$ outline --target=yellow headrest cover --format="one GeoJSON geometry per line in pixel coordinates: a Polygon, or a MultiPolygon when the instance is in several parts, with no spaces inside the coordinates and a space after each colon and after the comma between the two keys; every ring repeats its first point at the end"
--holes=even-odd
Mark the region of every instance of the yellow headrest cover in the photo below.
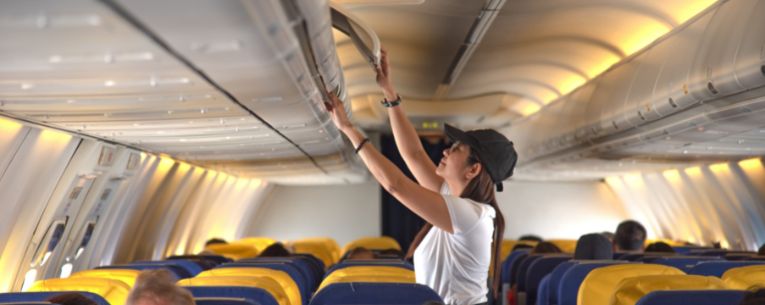
{"type": "Polygon", "coordinates": [[[230,243],[232,244],[213,244],[206,247],[205,250],[211,252],[227,257],[237,260],[238,259],[249,258],[256,257],[259,253],[256,247],[252,245],[240,244],[230,243]]]}
{"type": "Polygon", "coordinates": [[[85,270],[77,272],[71,275],[70,278],[80,278],[84,277],[95,278],[103,278],[117,280],[121,281],[126,284],[131,288],[134,286],[136,279],[140,273],[140,270],[124,269],[93,269],[89,270],[85,270]]]}
{"type": "Polygon", "coordinates": [[[723,274],[722,279],[729,289],[747,290],[755,286],[765,286],[765,265],[754,265],[750,266],[740,267],[730,269],[723,274]]]}
{"type": "Polygon", "coordinates": [[[70,279],[50,279],[37,281],[30,287],[28,291],[33,292],[71,291],[81,291],[90,292],[101,296],[105,299],[112,305],[123,305],[128,297],[130,287],[122,281],[99,278],[78,277],[70,279]]]}
{"type": "Polygon", "coordinates": [[[610,305],[635,305],[639,299],[651,292],[659,290],[715,290],[726,289],[725,285],[720,278],[694,275],[650,275],[629,278],[622,280],[616,290],[610,305]]]}
{"type": "Polygon", "coordinates": [[[320,260],[324,263],[325,267],[330,266],[339,261],[339,248],[336,254],[329,244],[323,242],[315,241],[291,241],[287,245],[292,248],[295,253],[299,253],[310,254],[314,256],[320,260]]]}
{"type": "Polygon", "coordinates": [[[319,288],[320,289],[332,283],[351,282],[386,282],[409,283],[413,283],[416,281],[414,272],[404,268],[385,266],[354,266],[337,270],[328,275],[321,284],[319,288]]]}
{"type": "Polygon", "coordinates": [[[654,264],[620,264],[597,268],[589,273],[582,283],[579,289],[577,301],[577,305],[603,305],[609,303],[616,289],[622,280],[633,277],[648,275],[683,275],[684,273],[679,269],[672,267],[654,264]]]}
{"type": "Polygon", "coordinates": [[[262,237],[250,237],[237,240],[229,244],[238,244],[249,245],[255,247],[258,252],[262,252],[266,248],[271,245],[277,242],[276,240],[270,238],[262,237]]]}
{"type": "Polygon", "coordinates": [[[262,276],[271,278],[281,285],[290,301],[293,304],[302,304],[301,296],[299,288],[297,284],[291,276],[283,271],[259,267],[237,267],[235,268],[220,268],[208,270],[201,273],[196,276],[198,278],[224,276],[262,276]]]}
{"type": "Polygon", "coordinates": [[[557,240],[548,240],[555,245],[565,253],[574,253],[577,244],[577,240],[576,240],[555,239],[557,240]]]}

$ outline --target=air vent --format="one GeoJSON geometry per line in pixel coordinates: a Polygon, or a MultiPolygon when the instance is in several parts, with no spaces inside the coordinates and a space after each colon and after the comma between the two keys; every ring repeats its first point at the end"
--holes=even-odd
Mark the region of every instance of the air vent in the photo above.
{"type": "Polygon", "coordinates": [[[670,105],[674,108],[677,108],[678,106],[672,98],[670,98],[672,97],[668,98],[668,101],[670,105]]]}
{"type": "Polygon", "coordinates": [[[714,86],[711,81],[707,83],[707,88],[711,93],[715,95],[719,93],[719,92],[714,86]]]}

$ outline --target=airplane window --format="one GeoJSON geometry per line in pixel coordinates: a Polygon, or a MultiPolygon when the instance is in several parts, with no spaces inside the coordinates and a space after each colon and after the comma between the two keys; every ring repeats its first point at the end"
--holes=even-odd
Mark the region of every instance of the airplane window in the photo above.
{"type": "MultiPolygon", "coordinates": [[[[47,243],[43,243],[40,245],[46,245],[44,254],[42,254],[42,258],[39,265],[41,266],[45,264],[52,254],[60,242],[62,238],[68,222],[68,217],[64,218],[66,219],[53,222],[49,228],[46,235],[47,237],[47,243]]],[[[33,263],[33,264],[38,261],[37,258],[33,263]]]]}
{"type": "Polygon", "coordinates": [[[92,237],[95,228],[96,222],[89,222],[86,228],[84,233],[79,247],[76,253],[75,258],[78,258],[84,251],[84,250],[90,241],[92,237]]]}
{"type": "Polygon", "coordinates": [[[65,223],[58,223],[55,228],[52,235],[47,247],[47,251],[45,252],[52,252],[56,247],[60,241],[63,235],[65,228],[65,223]]]}

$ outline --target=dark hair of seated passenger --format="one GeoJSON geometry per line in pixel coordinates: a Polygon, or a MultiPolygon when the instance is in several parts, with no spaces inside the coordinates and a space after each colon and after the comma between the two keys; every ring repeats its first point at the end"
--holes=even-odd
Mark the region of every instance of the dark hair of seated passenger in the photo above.
{"type": "Polygon", "coordinates": [[[85,296],[79,293],[75,292],[67,292],[69,293],[64,293],[56,295],[47,299],[47,301],[55,304],[66,305],[98,305],[96,302],[85,296]]]}
{"type": "Polygon", "coordinates": [[[262,251],[258,256],[259,257],[287,257],[291,255],[290,251],[281,243],[277,242],[269,246],[262,251]]]}
{"type": "Polygon", "coordinates": [[[542,242],[543,240],[542,238],[536,235],[531,234],[528,234],[520,236],[518,240],[521,241],[529,241],[542,242]]]}
{"type": "Polygon", "coordinates": [[[620,223],[616,230],[613,242],[616,247],[621,251],[638,251],[643,250],[644,244],[647,234],[647,232],[643,225],[636,221],[632,220],[628,220],[620,223]]]}
{"type": "Polygon", "coordinates": [[[517,244],[515,245],[514,245],[511,251],[514,251],[522,249],[533,249],[534,247],[530,245],[526,244],[517,244]]]}
{"type": "Polygon", "coordinates": [[[540,242],[532,249],[531,254],[535,254],[554,253],[562,253],[561,249],[554,244],[550,242],[540,242]]]}
{"type": "Polygon", "coordinates": [[[609,260],[613,258],[613,247],[611,241],[605,236],[599,233],[590,233],[592,234],[587,234],[580,237],[577,242],[574,254],[574,259],[583,260],[609,260]]]}
{"type": "Polygon", "coordinates": [[[374,253],[370,250],[366,248],[362,247],[358,247],[349,251],[347,255],[346,254],[346,259],[353,260],[370,260],[375,259],[375,257],[374,253]]]}
{"type": "Polygon", "coordinates": [[[650,244],[645,248],[645,252],[666,253],[675,253],[675,251],[669,244],[662,242],[655,242],[650,244]]]}
{"type": "Polygon", "coordinates": [[[380,250],[374,251],[374,254],[376,258],[383,259],[403,259],[405,254],[401,251],[396,249],[383,249],[385,250],[380,250]]]}
{"type": "Polygon", "coordinates": [[[765,255],[765,244],[763,244],[758,250],[757,254],[760,255],[765,255]]]}
{"type": "Polygon", "coordinates": [[[229,243],[225,240],[221,238],[211,238],[205,242],[205,247],[212,245],[219,244],[225,244],[229,243]]]}
{"type": "Polygon", "coordinates": [[[742,300],[738,305],[761,305],[765,304],[765,287],[756,287],[746,294],[742,300]]]}

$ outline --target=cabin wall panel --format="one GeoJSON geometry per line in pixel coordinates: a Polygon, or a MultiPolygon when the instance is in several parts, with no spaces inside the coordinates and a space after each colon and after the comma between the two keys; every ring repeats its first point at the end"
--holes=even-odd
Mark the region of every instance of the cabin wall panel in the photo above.
{"type": "Polygon", "coordinates": [[[362,184],[313,186],[290,186],[276,185],[259,208],[254,212],[255,216],[251,219],[249,227],[244,231],[247,236],[265,236],[281,240],[290,240],[309,237],[325,236],[334,238],[341,245],[365,236],[379,236],[381,232],[380,187],[376,182],[370,181],[362,184]]]}
{"type": "Polygon", "coordinates": [[[622,206],[622,201],[602,182],[598,181],[576,182],[551,182],[509,181],[504,183],[504,192],[497,192],[497,200],[505,217],[506,226],[504,239],[515,239],[524,234],[535,234],[547,239],[559,238],[566,239],[578,239],[581,235],[594,232],[613,231],[619,222],[625,219],[629,215],[622,206]]]}
{"type": "Polygon", "coordinates": [[[707,246],[719,241],[723,247],[740,250],[755,250],[765,242],[765,177],[765,169],[760,157],[736,162],[729,162],[656,172],[640,173],[606,179],[607,183],[624,202],[630,216],[643,223],[647,227],[649,238],[663,238],[687,241],[707,246]],[[670,186],[671,196],[662,196],[660,201],[656,196],[658,189],[666,190],[666,185],[670,186]],[[665,206],[674,206],[679,213],[672,213],[665,206]]]}

